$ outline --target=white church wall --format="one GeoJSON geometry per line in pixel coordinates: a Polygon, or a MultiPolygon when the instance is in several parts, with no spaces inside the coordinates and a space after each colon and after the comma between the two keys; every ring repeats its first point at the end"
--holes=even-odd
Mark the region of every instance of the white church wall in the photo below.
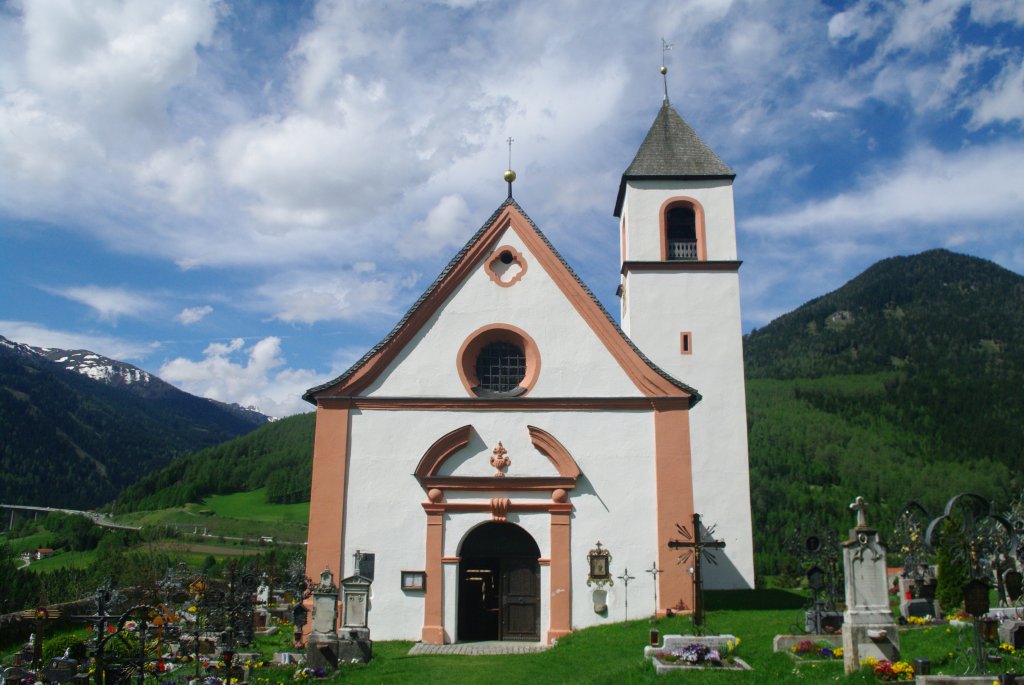
{"type": "Polygon", "coordinates": [[[466,339],[483,326],[499,323],[515,325],[534,339],[540,353],[540,373],[529,397],[639,397],[640,392],[514,231],[508,230],[495,243],[496,247],[509,246],[523,254],[528,270],[519,282],[509,287],[499,286],[490,279],[481,264],[474,269],[471,275],[446,301],[384,372],[366,391],[367,396],[396,397],[467,397],[467,391],[461,383],[457,370],[459,350],[466,339]]]}
{"type": "MultiPolygon", "coordinates": [[[[349,483],[358,485],[348,489],[345,516],[345,575],[351,572],[352,555],[357,549],[377,554],[370,625],[374,639],[420,639],[424,613],[424,593],[400,590],[400,571],[425,569],[426,516],[421,505],[427,498],[412,472],[422,455],[437,438],[460,426],[472,424],[483,445],[492,446],[502,439],[512,459],[508,475],[528,475],[516,471],[518,462],[531,448],[526,426],[534,424],[555,436],[575,458],[584,475],[569,496],[574,508],[571,537],[572,619],[575,628],[623,619],[625,592],[619,580],[610,588],[607,614],[595,614],[587,578],[587,553],[599,541],[612,552],[612,574],[619,576],[627,566],[635,579],[629,588],[629,616],[637,617],[653,613],[653,595],[650,574],[642,573],[657,557],[652,415],[649,411],[547,412],[353,411],[350,442],[349,483]]],[[[444,556],[456,556],[463,537],[472,528],[491,519],[489,512],[458,512],[445,515],[444,556]]],[[[550,515],[546,512],[512,512],[508,519],[530,532],[544,557],[550,557],[550,515]]],[[[550,493],[476,492],[447,491],[446,501],[483,500],[506,495],[516,501],[550,501],[550,493]]],[[[445,563],[444,623],[452,640],[451,626],[457,621],[457,570],[445,563]]],[[[541,616],[543,637],[550,626],[550,574],[546,566],[542,572],[541,616]]],[[[473,456],[491,471],[488,449],[473,456]]]]}
{"type": "Polygon", "coordinates": [[[631,272],[624,286],[629,293],[631,316],[625,323],[633,340],[656,363],[671,374],[696,388],[703,398],[690,412],[695,508],[708,525],[717,524],[716,534],[728,544],[722,556],[729,561],[709,568],[705,578],[708,588],[754,587],[750,513],[745,388],[739,302],[739,276],[734,272],[670,273],[660,272],[631,272]],[[690,332],[691,354],[681,354],[680,332],[690,332]],[[642,313],[660,311],[660,317],[642,316],[642,313]]]}
{"type": "Polygon", "coordinates": [[[707,260],[735,260],[737,256],[732,186],[730,180],[687,180],[685,190],[680,189],[680,182],[676,180],[631,180],[627,182],[627,190],[622,211],[626,224],[626,259],[634,261],[662,261],[660,227],[662,206],[667,200],[681,196],[689,197],[699,202],[703,208],[706,222],[707,260]]]}

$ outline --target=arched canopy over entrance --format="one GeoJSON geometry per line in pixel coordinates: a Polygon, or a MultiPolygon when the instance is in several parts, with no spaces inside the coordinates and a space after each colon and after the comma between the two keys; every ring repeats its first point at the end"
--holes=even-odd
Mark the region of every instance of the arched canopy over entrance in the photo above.
{"type": "Polygon", "coordinates": [[[517,525],[505,522],[488,522],[469,532],[463,541],[460,552],[458,611],[458,640],[463,641],[496,640],[517,640],[536,641],[540,639],[540,601],[539,548],[531,535],[517,525]]]}

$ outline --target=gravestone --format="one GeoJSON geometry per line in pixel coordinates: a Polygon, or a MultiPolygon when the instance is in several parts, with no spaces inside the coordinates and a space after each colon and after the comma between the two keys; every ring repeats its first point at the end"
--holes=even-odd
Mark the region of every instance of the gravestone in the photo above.
{"type": "Polygon", "coordinates": [[[1024,589],[1024,575],[1015,569],[1011,569],[1004,573],[1003,580],[1008,599],[1011,603],[1015,603],[1020,600],[1024,589]]]}
{"type": "Polygon", "coordinates": [[[999,624],[998,630],[999,642],[1011,645],[1015,650],[1024,649],[1024,621],[1004,621],[999,624]]]}
{"type": "Polygon", "coordinates": [[[369,594],[371,579],[357,574],[341,580],[343,605],[342,627],[339,636],[338,657],[340,661],[347,663],[368,663],[372,658],[372,643],[368,626],[369,594]]]}
{"type": "Polygon", "coordinates": [[[845,673],[850,674],[860,669],[862,662],[869,657],[895,662],[899,660],[899,640],[897,628],[889,608],[886,551],[877,531],[867,525],[865,513],[867,506],[861,496],[849,507],[857,513],[856,527],[851,529],[849,539],[843,543],[843,557],[845,576],[846,611],[844,615],[843,638],[845,673]]]}
{"type": "Polygon", "coordinates": [[[941,611],[935,599],[935,579],[923,580],[917,578],[901,576],[898,580],[898,588],[900,599],[900,615],[905,619],[912,617],[929,617],[936,618],[941,616],[941,611]]]}
{"type": "Polygon", "coordinates": [[[313,590],[313,620],[312,631],[307,640],[307,663],[310,668],[336,668],[338,663],[339,638],[336,630],[339,592],[329,567],[322,572],[320,582],[313,590]]]}

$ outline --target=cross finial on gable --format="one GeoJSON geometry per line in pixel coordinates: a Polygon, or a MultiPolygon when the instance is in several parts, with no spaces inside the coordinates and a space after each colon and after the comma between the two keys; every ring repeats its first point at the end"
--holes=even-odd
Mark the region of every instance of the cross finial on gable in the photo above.
{"type": "Polygon", "coordinates": [[[664,99],[665,103],[669,103],[669,99],[667,85],[667,73],[666,58],[667,52],[673,48],[673,44],[667,43],[665,39],[662,36],[662,50],[663,54],[662,59],[662,65],[659,72],[663,75],[664,95],[664,99]]]}
{"type": "Polygon", "coordinates": [[[508,150],[508,167],[504,174],[504,179],[508,185],[508,198],[512,199],[512,184],[516,178],[516,174],[511,165],[511,151],[514,140],[511,136],[507,138],[508,150]]]}

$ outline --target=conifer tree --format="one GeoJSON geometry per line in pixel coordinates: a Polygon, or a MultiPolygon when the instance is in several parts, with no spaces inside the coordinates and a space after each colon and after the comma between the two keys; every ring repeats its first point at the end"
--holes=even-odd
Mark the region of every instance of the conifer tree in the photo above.
{"type": "Polygon", "coordinates": [[[938,573],[936,597],[944,612],[950,615],[962,607],[964,598],[964,587],[970,579],[970,572],[967,561],[966,542],[962,523],[952,518],[947,518],[943,523],[937,553],[938,573]]]}

